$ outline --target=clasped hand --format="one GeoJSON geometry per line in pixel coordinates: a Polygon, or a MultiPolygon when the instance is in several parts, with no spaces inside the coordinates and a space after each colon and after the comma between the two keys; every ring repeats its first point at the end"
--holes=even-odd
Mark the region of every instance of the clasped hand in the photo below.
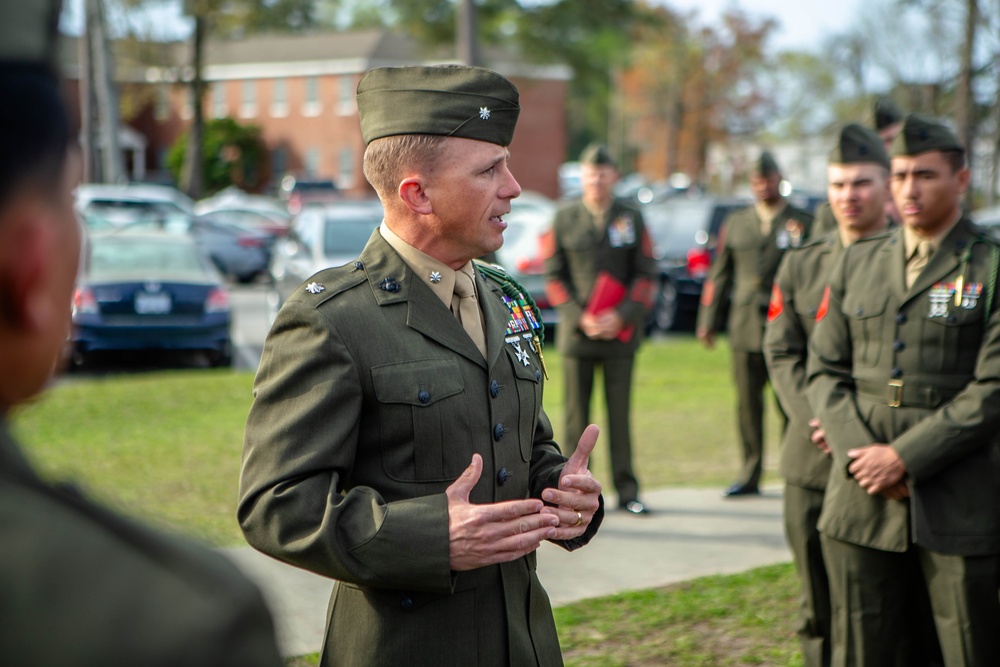
{"type": "Polygon", "coordinates": [[[849,471],[860,486],[870,495],[880,494],[891,499],[902,499],[909,496],[909,489],[905,481],[906,467],[898,453],[889,445],[877,443],[868,446],[850,450],[846,453],[852,460],[848,467],[849,471]]]}
{"type": "Polygon", "coordinates": [[[592,424],[584,432],[575,451],[563,468],[557,488],[545,489],[542,498],[553,506],[546,506],[539,498],[473,505],[468,498],[482,474],[483,462],[480,454],[474,454],[470,466],[446,490],[449,518],[450,566],[453,571],[464,571],[498,563],[512,561],[535,551],[544,540],[566,540],[578,537],[585,532],[599,506],[600,484],[588,470],[589,456],[596,443],[600,428],[592,424]]]}

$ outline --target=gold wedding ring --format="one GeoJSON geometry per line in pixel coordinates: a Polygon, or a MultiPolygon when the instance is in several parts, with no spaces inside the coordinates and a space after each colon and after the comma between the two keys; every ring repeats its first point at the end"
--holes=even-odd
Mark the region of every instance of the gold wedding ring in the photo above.
{"type": "Polygon", "coordinates": [[[581,512],[577,511],[577,521],[570,527],[576,527],[581,525],[582,523],[582,516],[581,512]]]}

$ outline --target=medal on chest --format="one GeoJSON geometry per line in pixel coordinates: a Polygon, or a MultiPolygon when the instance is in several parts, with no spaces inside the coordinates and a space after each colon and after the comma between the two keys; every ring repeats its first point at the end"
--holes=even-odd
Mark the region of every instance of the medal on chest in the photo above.
{"type": "Polygon", "coordinates": [[[630,213],[623,213],[616,218],[610,225],[608,230],[609,240],[612,247],[621,247],[634,245],[636,238],[634,218],[630,213]]]}
{"type": "Polygon", "coordinates": [[[542,371],[547,378],[547,370],[545,366],[541,343],[538,331],[542,329],[543,325],[535,316],[533,310],[527,304],[523,296],[516,299],[505,295],[501,297],[510,314],[505,333],[505,342],[513,348],[517,360],[525,366],[531,366],[529,351],[536,355],[542,371]]]}
{"type": "Polygon", "coordinates": [[[965,283],[961,274],[952,282],[940,282],[935,284],[928,293],[929,305],[928,318],[947,317],[949,313],[951,303],[954,301],[954,306],[966,310],[974,310],[978,304],[983,292],[983,283],[975,282],[965,283]]]}
{"type": "Polygon", "coordinates": [[[800,221],[792,219],[788,219],[778,231],[776,237],[776,244],[779,249],[784,250],[790,247],[795,248],[802,246],[804,226],[800,221]]]}

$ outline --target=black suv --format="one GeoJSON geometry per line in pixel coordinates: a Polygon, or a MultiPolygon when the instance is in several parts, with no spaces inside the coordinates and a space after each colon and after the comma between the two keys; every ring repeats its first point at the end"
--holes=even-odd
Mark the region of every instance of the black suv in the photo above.
{"type": "Polygon", "coordinates": [[[711,265],[719,229],[726,216],[732,211],[752,204],[751,200],[744,198],[724,198],[709,196],[675,196],[663,202],[644,206],[641,211],[654,245],[654,252],[659,261],[660,278],[654,306],[647,325],[650,332],[686,329],[693,329],[703,285],[711,265]]]}

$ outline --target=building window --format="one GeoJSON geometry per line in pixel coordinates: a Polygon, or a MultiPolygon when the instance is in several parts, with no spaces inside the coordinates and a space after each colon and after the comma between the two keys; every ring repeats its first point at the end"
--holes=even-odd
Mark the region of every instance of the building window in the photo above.
{"type": "Polygon", "coordinates": [[[320,172],[320,152],[318,148],[314,147],[308,149],[305,156],[305,170],[307,175],[311,177],[316,177],[320,172]]]}
{"type": "Polygon", "coordinates": [[[271,117],[286,117],[288,114],[287,87],[287,81],[284,79],[275,79],[273,82],[273,94],[271,108],[271,117]]]}
{"type": "Polygon", "coordinates": [[[162,122],[169,120],[170,116],[170,108],[169,89],[166,84],[158,84],[156,90],[154,109],[154,120],[162,122]]]}
{"type": "Polygon", "coordinates": [[[225,96],[225,83],[220,81],[212,83],[212,115],[216,118],[222,118],[228,116],[228,111],[225,96]]]}
{"type": "Polygon", "coordinates": [[[306,93],[302,112],[304,116],[319,116],[322,111],[322,103],[320,97],[320,82],[318,77],[313,76],[305,79],[306,93]]]}
{"type": "Polygon", "coordinates": [[[339,171],[338,186],[342,189],[349,189],[353,187],[355,179],[355,168],[354,151],[348,147],[340,149],[338,161],[339,163],[339,171]]]}
{"type": "Polygon", "coordinates": [[[243,81],[243,89],[242,102],[240,108],[240,116],[243,118],[251,118],[257,116],[257,106],[256,81],[252,80],[243,81]]]}
{"type": "Polygon", "coordinates": [[[340,77],[338,109],[338,114],[342,116],[353,116],[356,110],[355,90],[354,77],[349,75],[344,75],[340,77]]]}

